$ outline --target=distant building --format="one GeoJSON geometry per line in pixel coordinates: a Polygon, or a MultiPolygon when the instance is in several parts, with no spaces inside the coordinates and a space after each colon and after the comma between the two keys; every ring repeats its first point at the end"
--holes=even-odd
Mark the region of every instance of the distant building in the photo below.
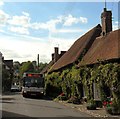
{"type": "Polygon", "coordinates": [[[0,57],[2,57],[2,89],[3,91],[7,91],[10,90],[13,77],[14,70],[13,67],[13,60],[4,60],[4,57],[1,55],[0,57]]]}

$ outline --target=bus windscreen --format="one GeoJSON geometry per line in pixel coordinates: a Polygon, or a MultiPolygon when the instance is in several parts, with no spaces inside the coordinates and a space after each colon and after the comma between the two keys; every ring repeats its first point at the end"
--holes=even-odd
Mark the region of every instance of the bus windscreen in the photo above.
{"type": "Polygon", "coordinates": [[[23,81],[23,86],[26,87],[43,87],[44,85],[44,83],[43,78],[37,77],[25,77],[23,81]]]}

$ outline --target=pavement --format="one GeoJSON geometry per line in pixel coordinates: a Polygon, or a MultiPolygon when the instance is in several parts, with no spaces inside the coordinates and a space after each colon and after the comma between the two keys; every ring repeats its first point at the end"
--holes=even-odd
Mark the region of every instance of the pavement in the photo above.
{"type": "Polygon", "coordinates": [[[81,112],[83,112],[90,115],[94,117],[114,117],[120,119],[120,115],[111,115],[107,113],[104,107],[102,108],[98,108],[95,110],[87,110],[86,106],[88,105],[86,103],[82,104],[79,104],[67,103],[67,101],[58,101],[58,103],[60,103],[66,106],[79,110],[81,112]]]}

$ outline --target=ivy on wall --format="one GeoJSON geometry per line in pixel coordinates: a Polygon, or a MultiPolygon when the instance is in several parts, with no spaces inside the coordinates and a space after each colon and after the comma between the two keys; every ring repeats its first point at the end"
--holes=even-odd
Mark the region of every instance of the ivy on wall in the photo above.
{"type": "MultiPolygon", "coordinates": [[[[48,83],[53,86],[59,88],[57,89],[61,89],[61,92],[64,92],[67,96],[69,98],[72,96],[76,96],[79,98],[83,97],[82,96],[80,89],[80,85],[82,85],[86,87],[85,90],[87,98],[88,101],[93,100],[93,83],[97,83],[100,89],[101,93],[101,100],[105,100],[108,95],[109,94],[105,91],[109,89],[110,91],[110,95],[114,96],[113,97],[114,103],[116,105],[120,105],[120,64],[116,63],[107,63],[105,64],[99,64],[92,66],[94,67],[88,67],[86,66],[80,67],[78,70],[75,66],[75,65],[68,69],[67,68],[63,70],[60,72],[54,72],[46,76],[46,84],[48,83]],[[107,87],[109,88],[106,88],[107,87]]],[[[60,93],[59,90],[58,93],[60,93]]],[[[52,93],[54,93],[53,91],[52,93]]]]}

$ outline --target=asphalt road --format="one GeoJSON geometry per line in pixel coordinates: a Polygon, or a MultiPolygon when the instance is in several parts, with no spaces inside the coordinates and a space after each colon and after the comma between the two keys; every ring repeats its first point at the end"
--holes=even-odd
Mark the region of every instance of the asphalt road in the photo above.
{"type": "Polygon", "coordinates": [[[23,98],[21,94],[19,93],[11,93],[13,94],[5,95],[2,97],[2,117],[90,117],[90,115],[88,115],[76,110],[63,105],[53,101],[46,98],[41,99],[29,98],[23,98]]]}

